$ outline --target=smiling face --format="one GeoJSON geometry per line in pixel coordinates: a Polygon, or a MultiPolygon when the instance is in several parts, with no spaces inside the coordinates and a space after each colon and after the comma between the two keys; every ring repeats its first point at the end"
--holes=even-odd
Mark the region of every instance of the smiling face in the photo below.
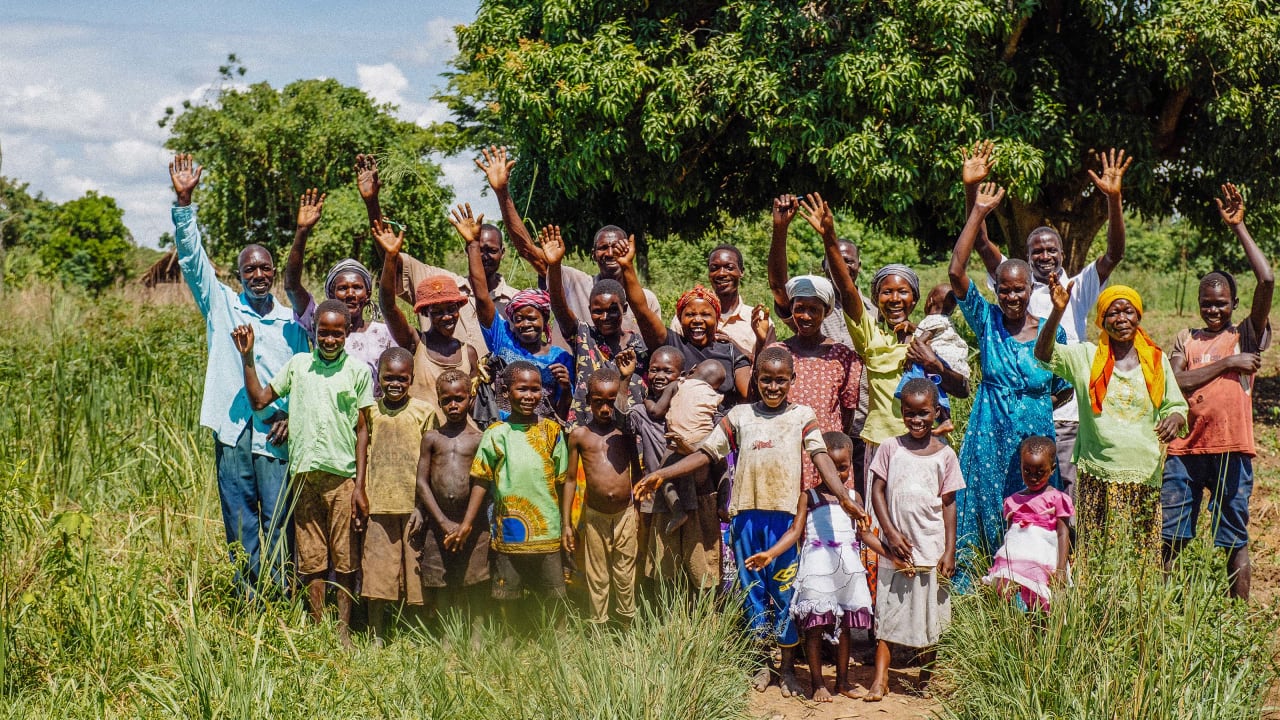
{"type": "Polygon", "coordinates": [[[918,299],[911,286],[906,279],[896,275],[888,275],[879,283],[876,294],[876,301],[881,317],[892,327],[907,320],[914,309],[918,299]]]}
{"type": "Polygon", "coordinates": [[[431,305],[426,308],[426,312],[431,324],[431,328],[446,337],[452,338],[458,323],[461,303],[452,302],[431,305]]]}
{"type": "Polygon", "coordinates": [[[612,230],[600,231],[594,239],[591,255],[597,265],[600,277],[616,279],[621,278],[621,268],[616,259],[623,254],[627,239],[623,234],[612,230]]]}
{"type": "Polygon", "coordinates": [[[794,376],[793,366],[780,359],[771,359],[757,364],[756,371],[757,389],[763,403],[770,409],[778,408],[786,401],[794,376]]]}
{"type": "Polygon", "coordinates": [[[266,298],[270,293],[275,278],[276,272],[271,255],[264,247],[252,245],[245,248],[240,254],[238,260],[238,270],[241,283],[250,295],[258,299],[266,298]]]}
{"type": "Polygon", "coordinates": [[[624,310],[623,299],[610,293],[600,293],[591,297],[589,301],[589,309],[592,324],[599,333],[608,338],[617,337],[621,332],[621,327],[624,310]]]}
{"type": "Polygon", "coordinates": [[[527,305],[515,312],[511,323],[515,334],[518,340],[527,347],[540,347],[543,341],[546,324],[546,319],[538,309],[527,305]]]}
{"type": "Polygon", "coordinates": [[[938,409],[935,399],[928,394],[920,393],[904,393],[901,398],[903,421],[911,437],[918,440],[928,437],[934,428],[938,414],[938,409]]]}
{"type": "Polygon", "coordinates": [[[1055,458],[1053,453],[1045,449],[1032,447],[1023,449],[1020,454],[1022,478],[1027,489],[1032,492],[1039,492],[1047,485],[1052,475],[1055,465],[1055,458]]]}
{"type": "Polygon", "coordinates": [[[1104,313],[1102,323],[1103,329],[1112,341],[1124,343],[1133,341],[1140,324],[1141,315],[1133,304],[1128,299],[1120,298],[1111,303],[1104,313]]]}
{"type": "Polygon", "coordinates": [[[997,281],[996,293],[999,306],[1001,311],[1005,317],[1011,320],[1021,320],[1025,318],[1031,294],[1031,279],[1021,265],[1005,265],[1000,272],[997,281]]]}
{"type": "Polygon", "coordinates": [[[614,423],[615,403],[621,384],[616,380],[608,379],[597,380],[593,379],[588,384],[587,403],[592,416],[592,422],[600,426],[610,426],[614,423]]]}
{"type": "Polygon", "coordinates": [[[1035,233],[1028,238],[1027,243],[1028,260],[1033,270],[1036,281],[1047,282],[1049,277],[1057,274],[1062,265],[1063,253],[1060,239],[1056,232],[1046,229],[1035,233]]]}
{"type": "Polygon", "coordinates": [[[394,405],[403,402],[407,396],[408,390],[413,380],[413,364],[411,359],[398,356],[384,357],[379,364],[379,375],[378,379],[382,394],[385,401],[394,405]]]}
{"type": "Polygon", "coordinates": [[[797,336],[809,338],[814,338],[822,335],[822,325],[826,317],[828,309],[822,301],[814,297],[798,297],[791,300],[791,312],[797,336]]]}
{"type": "Polygon", "coordinates": [[[1201,284],[1199,291],[1199,303],[1200,315],[1208,331],[1216,333],[1224,329],[1230,325],[1233,311],[1238,305],[1238,299],[1232,298],[1230,289],[1225,283],[1201,284]]]}
{"type": "Polygon", "coordinates": [[[370,300],[370,291],[363,278],[357,272],[342,272],[335,277],[332,287],[332,297],[346,304],[353,318],[360,317],[370,300]]]}
{"type": "Polygon", "coordinates": [[[682,310],[679,317],[684,337],[692,344],[699,347],[704,347],[714,341],[716,331],[717,315],[714,308],[709,301],[700,298],[689,301],[682,310]]]}
{"type": "Polygon", "coordinates": [[[316,345],[320,356],[326,360],[332,360],[338,357],[343,351],[348,328],[346,318],[337,312],[321,312],[315,319],[316,345]]]}
{"type": "Polygon", "coordinates": [[[495,226],[486,224],[482,226],[479,239],[482,266],[487,277],[491,277],[498,272],[505,253],[501,232],[495,226]]]}
{"type": "Polygon", "coordinates": [[[657,352],[651,357],[646,375],[646,381],[650,392],[655,394],[660,393],[683,372],[684,367],[683,356],[670,350],[657,352]]]}
{"type": "Polygon", "coordinates": [[[707,267],[709,280],[715,293],[721,297],[734,294],[738,292],[743,273],[742,265],[736,253],[731,250],[723,248],[712,252],[708,259],[707,267]]]}
{"type": "Polygon", "coordinates": [[[508,388],[508,397],[514,414],[526,419],[534,417],[535,411],[543,396],[543,390],[540,373],[535,369],[526,369],[513,373],[508,388]]]}
{"type": "Polygon", "coordinates": [[[436,387],[439,406],[449,423],[456,424],[465,422],[470,412],[472,404],[469,382],[462,379],[451,382],[438,383],[436,387]]]}

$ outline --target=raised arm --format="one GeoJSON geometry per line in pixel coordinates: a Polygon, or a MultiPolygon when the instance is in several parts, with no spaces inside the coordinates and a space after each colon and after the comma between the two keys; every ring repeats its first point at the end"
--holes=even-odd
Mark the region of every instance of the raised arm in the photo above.
{"type": "Polygon", "coordinates": [[[370,225],[374,225],[383,218],[380,206],[379,195],[381,186],[376,157],[371,154],[357,154],[354,168],[356,174],[358,191],[365,205],[370,225]]]}
{"type": "Polygon", "coordinates": [[[404,240],[404,230],[397,235],[383,218],[379,218],[371,228],[371,232],[384,257],[379,279],[379,303],[388,329],[397,345],[406,349],[411,353],[415,353],[419,338],[396,301],[399,281],[398,269],[400,254],[404,240]]]}
{"type": "Polygon", "coordinates": [[[190,207],[193,193],[198,184],[203,168],[194,164],[191,154],[177,154],[168,165],[176,200],[172,215],[175,227],[174,234],[176,255],[185,280],[202,315],[208,317],[219,283],[216,272],[203,246],[194,208],[190,207]]]}
{"type": "Polygon", "coordinates": [[[562,262],[566,249],[558,226],[546,226],[540,234],[541,254],[545,257],[547,288],[555,321],[567,336],[577,328],[578,320],[567,302],[563,283],[562,262]]]}
{"type": "Polygon", "coordinates": [[[1221,187],[1224,198],[1215,200],[1222,219],[1232,230],[1238,238],[1257,281],[1251,305],[1250,318],[1256,336],[1260,338],[1268,325],[1274,289],[1274,274],[1268,260],[1255,243],[1244,222],[1245,207],[1241,193],[1233,184],[1227,183],[1221,187]]]}
{"type": "Polygon", "coordinates": [[[1071,299],[1071,292],[1075,283],[1073,279],[1065,288],[1060,284],[1056,275],[1050,275],[1048,283],[1053,307],[1045,321],[1041,326],[1035,345],[1034,352],[1035,357],[1042,362],[1047,363],[1051,361],[1056,340],[1056,334],[1063,315],[1071,299]]]}
{"type": "Polygon", "coordinates": [[[233,341],[242,358],[242,363],[246,393],[250,401],[251,407],[256,411],[262,410],[276,400],[278,396],[275,391],[270,385],[263,387],[257,375],[253,351],[254,347],[254,333],[252,327],[247,325],[242,325],[235,328],[231,333],[233,341]]]}
{"type": "Polygon", "coordinates": [[[321,216],[327,194],[319,193],[314,187],[303,192],[299,205],[295,235],[286,264],[284,275],[284,287],[295,313],[301,315],[311,303],[311,295],[302,284],[302,274],[306,243],[311,232],[321,216]]]}
{"type": "Polygon", "coordinates": [[[856,322],[861,322],[865,310],[862,301],[862,296],[857,288],[839,251],[839,245],[835,230],[833,212],[818,193],[811,193],[799,201],[799,212],[819,234],[823,239],[828,268],[835,286],[841,297],[844,312],[856,322]]]}
{"type": "Polygon", "coordinates": [[[787,307],[788,301],[785,287],[788,280],[789,268],[786,247],[788,230],[798,207],[797,199],[794,195],[784,194],[774,199],[772,214],[772,238],[768,255],[767,270],[769,287],[774,299],[775,307],[781,309],[787,307]]]}
{"type": "Polygon", "coordinates": [[[1098,175],[1089,169],[1088,173],[1098,189],[1106,195],[1108,207],[1108,224],[1106,252],[1096,261],[1096,267],[1100,280],[1105,282],[1124,256],[1126,237],[1123,215],[1122,198],[1122,179],[1124,174],[1131,165],[1133,160],[1132,156],[1126,158],[1125,151],[1112,148],[1109,153],[1099,153],[1098,157],[1102,166],[1102,176],[1098,175]]]}
{"type": "Polygon", "coordinates": [[[521,216],[509,191],[510,170],[517,162],[509,158],[506,147],[491,146],[481,150],[481,157],[475,160],[476,165],[484,172],[491,188],[494,191],[508,235],[519,255],[531,264],[540,277],[546,275],[547,268],[544,260],[521,216]]]}
{"type": "Polygon", "coordinates": [[[951,287],[957,298],[962,300],[966,297],[970,284],[966,268],[975,244],[979,240],[986,217],[1003,199],[1005,191],[994,183],[983,183],[976,194],[966,223],[959,236],[949,265],[948,274],[951,287]]]}
{"type": "Polygon", "coordinates": [[[622,283],[626,292],[628,303],[634,315],[642,337],[648,348],[656,349],[667,343],[668,331],[661,319],[648,305],[648,301],[637,275],[634,265],[636,250],[636,243],[633,235],[628,237],[625,250],[618,255],[617,260],[622,271],[622,283]]]}
{"type": "Polygon", "coordinates": [[[491,297],[487,279],[483,266],[481,249],[479,240],[484,215],[474,216],[469,204],[460,204],[452,211],[449,220],[465,241],[465,247],[468,263],[469,279],[476,305],[477,316],[484,328],[492,327],[496,313],[496,309],[491,297]]]}
{"type": "MultiPolygon", "coordinates": [[[[962,177],[966,203],[965,209],[966,217],[970,215],[977,197],[979,185],[985,180],[995,163],[994,144],[989,140],[976,142],[972,149],[961,147],[963,162],[962,177]]],[[[1002,254],[990,239],[984,221],[973,246],[982,260],[989,276],[994,274],[996,269],[1002,260],[1002,254]]]]}

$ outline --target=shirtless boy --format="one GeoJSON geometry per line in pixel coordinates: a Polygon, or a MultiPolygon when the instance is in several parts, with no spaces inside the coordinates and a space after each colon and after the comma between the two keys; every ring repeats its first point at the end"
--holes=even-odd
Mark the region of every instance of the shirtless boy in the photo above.
{"type": "Polygon", "coordinates": [[[569,471],[562,493],[561,514],[566,520],[563,526],[563,546],[571,552],[575,549],[579,535],[568,520],[577,485],[575,467],[581,461],[586,483],[586,494],[581,521],[581,538],[584,546],[585,570],[592,623],[606,623],[609,619],[610,594],[613,596],[614,614],[626,626],[635,616],[635,563],[638,551],[636,511],[632,500],[632,484],[639,475],[639,462],[634,439],[620,431],[615,422],[615,403],[622,384],[619,372],[608,366],[596,369],[587,382],[587,399],[591,420],[589,424],[576,428],[568,435],[569,471]]]}

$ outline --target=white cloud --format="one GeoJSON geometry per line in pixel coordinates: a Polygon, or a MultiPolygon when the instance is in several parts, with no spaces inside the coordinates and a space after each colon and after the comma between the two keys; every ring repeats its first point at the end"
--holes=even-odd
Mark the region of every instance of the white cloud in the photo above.
{"type": "Polygon", "coordinates": [[[393,63],[388,62],[380,65],[368,65],[358,64],[356,69],[359,88],[380,103],[389,103],[403,107],[406,104],[402,93],[408,88],[409,82],[401,70],[393,63]]]}
{"type": "Polygon", "coordinates": [[[460,21],[442,17],[432,19],[425,24],[423,35],[411,46],[398,51],[393,55],[398,59],[420,65],[440,63],[451,59],[456,53],[456,40],[455,27],[461,23],[460,21]]]}
{"type": "Polygon", "coordinates": [[[91,163],[111,172],[117,176],[131,179],[154,175],[157,168],[166,166],[170,156],[159,142],[148,142],[136,139],[126,139],[107,144],[101,143],[89,143],[84,145],[84,156],[91,163]]]}

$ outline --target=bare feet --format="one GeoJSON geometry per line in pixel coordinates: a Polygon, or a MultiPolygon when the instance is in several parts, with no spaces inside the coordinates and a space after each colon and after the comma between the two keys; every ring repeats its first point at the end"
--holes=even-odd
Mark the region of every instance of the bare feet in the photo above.
{"type": "Polygon", "coordinates": [[[811,698],[813,701],[823,703],[829,703],[833,701],[833,699],[825,684],[819,684],[813,691],[811,698]]]}
{"type": "Polygon", "coordinates": [[[845,697],[852,699],[858,699],[863,698],[866,694],[865,690],[845,682],[846,683],[837,683],[836,692],[845,697]]]}
{"type": "MultiPolygon", "coordinates": [[[[787,697],[798,696],[803,698],[804,692],[795,675],[793,670],[783,670],[780,675],[779,680],[779,684],[782,696],[787,697]]],[[[825,693],[825,687],[823,689],[825,693]]]]}
{"type": "Polygon", "coordinates": [[[866,694],[861,697],[864,702],[878,702],[882,700],[887,693],[887,688],[880,680],[876,680],[866,694]]]}
{"type": "Polygon", "coordinates": [[[758,692],[763,692],[772,684],[773,674],[768,666],[759,669],[752,679],[752,687],[758,692]]]}
{"type": "Polygon", "coordinates": [[[351,650],[353,647],[348,626],[344,624],[340,624],[338,628],[338,637],[341,647],[345,650],[351,650]]]}

